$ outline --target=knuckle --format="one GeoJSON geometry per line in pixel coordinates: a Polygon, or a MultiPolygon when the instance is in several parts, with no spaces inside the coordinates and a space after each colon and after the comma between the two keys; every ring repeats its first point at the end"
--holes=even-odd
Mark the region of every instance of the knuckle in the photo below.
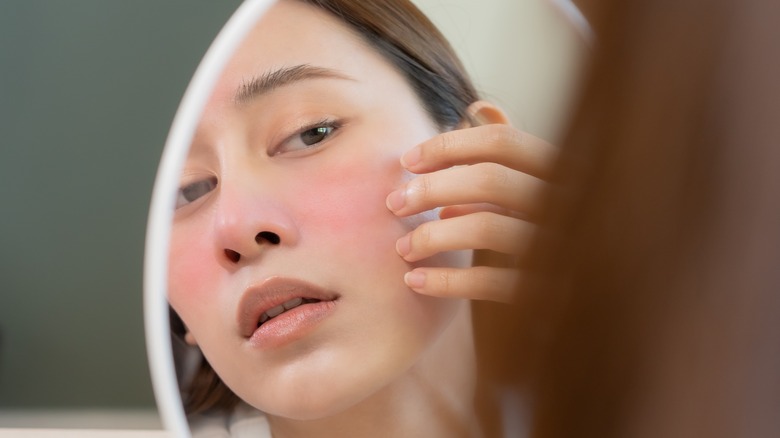
{"type": "Polygon", "coordinates": [[[491,193],[498,189],[504,188],[508,183],[510,179],[509,171],[506,167],[493,163],[478,163],[476,165],[479,176],[477,188],[482,191],[491,193]]]}
{"type": "Polygon", "coordinates": [[[435,145],[435,153],[440,156],[446,157],[450,155],[451,150],[455,148],[455,142],[453,136],[448,133],[437,136],[437,141],[435,145]]]}
{"type": "Polygon", "coordinates": [[[423,252],[429,247],[432,237],[432,233],[430,223],[424,223],[417,228],[413,233],[411,238],[413,251],[418,253],[423,252]]]}
{"type": "Polygon", "coordinates": [[[450,276],[448,270],[441,270],[438,275],[438,287],[441,292],[446,295],[450,292],[451,285],[450,282],[450,276]]]}
{"type": "Polygon", "coordinates": [[[427,174],[421,176],[418,180],[419,182],[417,188],[418,195],[422,197],[422,198],[426,198],[430,195],[433,190],[433,183],[431,175],[427,174]]]}
{"type": "Polygon", "coordinates": [[[431,174],[423,174],[414,179],[410,184],[406,195],[410,197],[407,201],[413,204],[417,204],[424,203],[433,194],[435,182],[431,174]]]}

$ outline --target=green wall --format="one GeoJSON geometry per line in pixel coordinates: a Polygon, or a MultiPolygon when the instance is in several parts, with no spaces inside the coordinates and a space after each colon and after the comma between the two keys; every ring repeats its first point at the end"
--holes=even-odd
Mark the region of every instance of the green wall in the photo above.
{"type": "Polygon", "coordinates": [[[0,4],[0,409],[77,408],[144,408],[153,406],[142,328],[142,260],[146,215],[156,167],[173,115],[189,78],[207,46],[239,2],[204,0],[74,0],[66,1],[2,0],[0,4]]]}

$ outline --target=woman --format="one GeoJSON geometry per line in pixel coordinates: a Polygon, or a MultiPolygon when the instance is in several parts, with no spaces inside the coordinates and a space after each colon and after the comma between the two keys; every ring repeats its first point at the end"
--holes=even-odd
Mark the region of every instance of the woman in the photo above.
{"type": "Polygon", "coordinates": [[[463,298],[508,300],[507,284],[516,278],[515,270],[499,266],[471,266],[473,249],[485,249],[506,255],[510,262],[521,253],[515,245],[532,231],[533,204],[555,150],[542,141],[509,128],[501,110],[479,99],[448,44],[424,16],[406,1],[282,1],[274,5],[233,56],[206,107],[184,170],[171,244],[169,298],[190,344],[198,346],[206,360],[189,390],[191,413],[233,407],[239,398],[264,414],[274,436],[478,436],[485,432],[475,413],[477,390],[470,301],[463,298]]]}

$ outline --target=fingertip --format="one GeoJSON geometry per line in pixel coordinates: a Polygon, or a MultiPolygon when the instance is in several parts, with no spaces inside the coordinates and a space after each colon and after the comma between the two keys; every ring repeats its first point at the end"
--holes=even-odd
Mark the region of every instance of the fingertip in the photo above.
{"type": "Polygon", "coordinates": [[[447,219],[459,216],[459,207],[455,206],[446,206],[438,209],[438,215],[439,219],[447,219]]]}
{"type": "Polygon", "coordinates": [[[404,258],[408,256],[411,251],[411,236],[408,234],[397,240],[396,245],[396,250],[399,255],[404,258]]]}
{"type": "Polygon", "coordinates": [[[408,272],[404,275],[404,280],[407,286],[412,289],[418,292],[422,290],[425,286],[426,280],[426,275],[424,272],[417,270],[412,271],[408,272]]]}
{"type": "Polygon", "coordinates": [[[421,151],[419,146],[417,146],[412,149],[404,154],[401,158],[401,163],[405,168],[409,169],[415,166],[420,162],[421,158],[421,151]]]}
{"type": "Polygon", "coordinates": [[[386,200],[386,205],[388,209],[394,213],[396,213],[404,207],[406,203],[406,191],[403,187],[402,189],[396,190],[389,194],[386,200]]]}

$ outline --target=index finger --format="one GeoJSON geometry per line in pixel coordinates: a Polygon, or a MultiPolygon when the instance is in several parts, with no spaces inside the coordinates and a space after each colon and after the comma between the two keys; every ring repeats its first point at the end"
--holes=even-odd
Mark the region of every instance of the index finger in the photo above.
{"type": "Polygon", "coordinates": [[[426,173],[458,165],[465,165],[483,162],[493,162],[543,179],[547,178],[558,151],[556,147],[537,137],[507,125],[493,124],[456,130],[440,134],[418,145],[403,156],[401,161],[405,168],[414,173],[426,173]]]}

